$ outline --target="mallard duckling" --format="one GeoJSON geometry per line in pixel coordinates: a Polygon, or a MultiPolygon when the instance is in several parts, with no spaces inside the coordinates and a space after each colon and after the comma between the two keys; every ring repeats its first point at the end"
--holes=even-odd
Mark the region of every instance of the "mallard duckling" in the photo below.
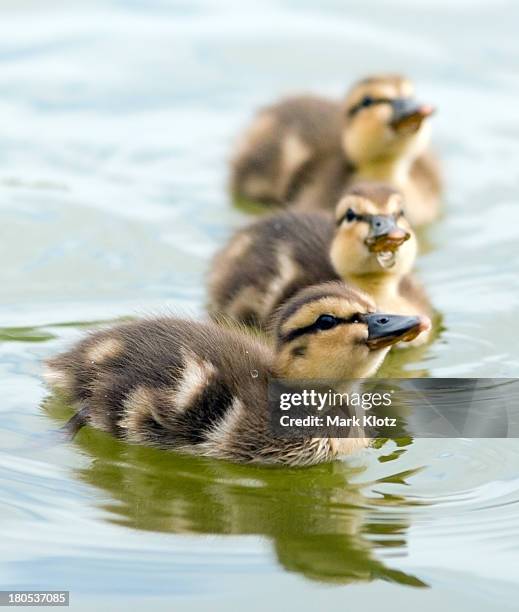
{"type": "Polygon", "coordinates": [[[428,118],[434,111],[432,106],[415,102],[413,84],[406,78],[396,75],[381,75],[363,79],[354,85],[342,103],[311,96],[289,98],[261,110],[243,136],[232,162],[231,189],[236,197],[266,203],[280,204],[293,203],[307,209],[318,207],[332,208],[346,186],[358,180],[379,180],[389,182],[403,193],[408,204],[408,217],[414,227],[434,220],[439,214],[441,187],[437,162],[428,149],[431,131],[428,118]]]}
{"type": "MultiPolygon", "coordinates": [[[[396,189],[381,183],[363,183],[349,189],[337,206],[335,218],[326,212],[287,211],[262,218],[236,233],[225,248],[216,256],[209,277],[209,311],[216,316],[223,314],[245,324],[265,329],[276,309],[299,289],[322,282],[341,279],[363,290],[373,298],[380,309],[401,314],[431,314],[430,306],[422,289],[410,275],[416,257],[417,245],[414,233],[404,214],[403,198],[396,189]]],[[[428,335],[422,334],[417,342],[425,342],[428,335]]]]}
{"type": "Polygon", "coordinates": [[[341,378],[348,379],[371,376],[379,367],[391,345],[398,341],[412,339],[429,325],[423,317],[378,314],[369,298],[339,283],[328,283],[302,291],[279,310],[275,325],[276,351],[267,344],[241,331],[222,327],[213,322],[199,322],[170,317],[129,322],[92,334],[69,351],[48,361],[46,378],[50,385],[67,393],[76,407],[75,428],[87,423],[130,442],[201,455],[246,462],[308,465],[333,459],[367,444],[365,439],[279,439],[271,430],[267,389],[270,378],[291,379],[341,378]]]}

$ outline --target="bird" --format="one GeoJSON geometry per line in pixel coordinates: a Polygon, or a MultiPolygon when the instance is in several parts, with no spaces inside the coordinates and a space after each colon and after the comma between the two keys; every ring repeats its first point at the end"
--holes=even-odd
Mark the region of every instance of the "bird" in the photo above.
{"type": "Polygon", "coordinates": [[[382,74],[368,77],[356,82],[341,102],[312,95],[292,96],[261,109],[240,137],[231,161],[230,189],[235,199],[283,206],[290,204],[305,209],[333,209],[343,189],[359,180],[378,180],[390,183],[402,192],[408,204],[408,217],[414,228],[431,222],[439,216],[442,185],[438,160],[429,148],[431,129],[429,118],[435,111],[432,105],[419,103],[414,96],[414,85],[402,75],[382,74]]]}
{"type": "Polygon", "coordinates": [[[199,321],[171,316],[139,319],[91,333],[71,349],[46,361],[45,379],[52,389],[66,396],[76,411],[69,423],[71,434],[88,424],[131,443],[239,462],[304,466],[326,461],[357,451],[370,443],[365,437],[345,438],[282,437],[272,429],[268,395],[270,380],[337,378],[352,379],[372,376],[381,364],[390,346],[399,341],[410,341],[429,326],[425,317],[376,313],[374,303],[367,296],[337,281],[304,289],[280,308],[275,320],[275,346],[242,330],[223,327],[212,321],[199,321]]]}
{"type": "MultiPolygon", "coordinates": [[[[336,207],[335,216],[328,212],[289,210],[262,217],[236,232],[220,252],[214,257],[208,276],[208,308],[214,317],[225,316],[250,326],[265,330],[269,328],[269,320],[278,307],[302,288],[327,281],[341,280],[362,290],[371,296],[379,309],[400,314],[423,314],[431,317],[432,308],[422,287],[411,274],[417,251],[417,243],[415,234],[406,218],[404,198],[397,190],[387,184],[375,182],[362,182],[348,189],[336,207]]],[[[414,344],[427,342],[428,334],[422,334],[414,344]]]]}

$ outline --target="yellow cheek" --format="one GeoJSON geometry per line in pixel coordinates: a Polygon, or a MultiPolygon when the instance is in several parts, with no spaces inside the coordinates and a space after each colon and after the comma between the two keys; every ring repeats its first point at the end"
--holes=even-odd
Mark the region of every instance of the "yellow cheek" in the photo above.
{"type": "Polygon", "coordinates": [[[379,154],[387,144],[388,140],[392,140],[392,132],[388,126],[391,116],[391,110],[383,105],[380,105],[366,111],[360,116],[356,118],[344,134],[343,142],[347,154],[351,155],[354,162],[362,163],[379,154]]]}
{"type": "Polygon", "coordinates": [[[379,119],[377,115],[367,117],[360,122],[357,131],[356,129],[357,140],[358,144],[369,147],[373,146],[378,140],[383,130],[383,120],[379,119]]]}
{"type": "Polygon", "coordinates": [[[387,138],[388,132],[388,125],[392,116],[392,111],[387,105],[377,105],[365,112],[365,116],[359,117],[359,123],[357,132],[359,140],[362,137],[365,146],[374,147],[387,138]]]}
{"type": "Polygon", "coordinates": [[[349,327],[348,334],[349,338],[349,342],[354,345],[357,349],[360,343],[361,348],[365,348],[364,344],[368,337],[368,333],[367,324],[353,323],[349,327]]]}
{"type": "Polygon", "coordinates": [[[344,224],[339,231],[337,238],[341,245],[342,249],[345,253],[351,252],[354,253],[360,250],[358,249],[364,246],[364,242],[368,234],[368,228],[367,224],[353,221],[355,222],[344,224]]]}
{"type": "Polygon", "coordinates": [[[370,258],[370,254],[365,244],[365,239],[368,233],[367,227],[361,228],[359,223],[355,228],[341,230],[334,241],[330,253],[330,257],[336,271],[342,278],[346,278],[350,274],[355,274],[360,272],[365,264],[366,260],[370,258]]]}
{"type": "Polygon", "coordinates": [[[391,107],[387,104],[376,105],[373,110],[373,114],[374,120],[378,125],[382,124],[385,126],[391,119],[392,115],[392,111],[391,107]]]}
{"type": "Polygon", "coordinates": [[[330,330],[321,334],[316,338],[320,350],[329,354],[350,354],[359,348],[367,338],[367,326],[362,324],[352,323],[337,326],[334,330],[330,330]]]}
{"type": "Polygon", "coordinates": [[[349,342],[340,346],[336,346],[334,352],[329,351],[327,362],[327,376],[330,378],[341,378],[345,379],[350,378],[362,377],[369,368],[369,364],[371,355],[367,345],[360,341],[353,343],[349,342]]]}
{"type": "Polygon", "coordinates": [[[369,225],[365,222],[358,222],[358,221],[354,223],[351,234],[351,242],[355,241],[356,245],[364,245],[364,242],[368,235],[369,231],[369,225]]]}
{"type": "Polygon", "coordinates": [[[294,361],[287,353],[284,360],[287,367],[285,371],[290,373],[291,378],[312,379],[319,378],[323,379],[363,377],[371,367],[372,354],[365,343],[367,336],[367,327],[360,324],[352,324],[337,327],[336,329],[316,334],[309,339],[305,356],[294,361]]]}

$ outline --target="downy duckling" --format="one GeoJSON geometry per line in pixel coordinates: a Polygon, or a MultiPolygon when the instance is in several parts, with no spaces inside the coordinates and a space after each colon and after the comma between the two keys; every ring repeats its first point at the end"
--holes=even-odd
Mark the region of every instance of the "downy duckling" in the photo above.
{"type": "Polygon", "coordinates": [[[441,183],[437,161],[429,151],[430,125],[428,118],[434,111],[433,106],[418,103],[414,97],[414,87],[408,79],[397,75],[380,75],[363,79],[354,85],[343,103],[312,96],[291,97],[261,110],[241,139],[232,163],[231,190],[237,198],[282,205],[292,203],[307,209],[318,207],[333,208],[345,187],[359,180],[377,180],[389,182],[402,192],[408,204],[408,218],[414,227],[434,220],[439,215],[441,183]]]}
{"type": "Polygon", "coordinates": [[[276,349],[239,330],[222,327],[213,322],[199,322],[171,317],[134,321],[91,334],[72,349],[48,361],[46,379],[51,386],[66,393],[73,402],[76,414],[69,423],[75,431],[87,423],[126,441],[206,456],[244,462],[308,465],[333,459],[367,445],[364,438],[344,439],[320,438],[281,439],[271,430],[268,397],[269,379],[348,379],[368,377],[375,373],[393,343],[412,339],[430,324],[424,317],[376,314],[373,302],[366,296],[339,283],[327,283],[301,292],[279,310],[275,325],[276,349]]]}
{"type": "MultiPolygon", "coordinates": [[[[209,276],[209,311],[216,317],[221,314],[248,325],[266,329],[272,315],[279,306],[301,288],[327,281],[340,279],[361,289],[370,295],[380,309],[401,314],[431,314],[431,309],[424,292],[410,274],[416,257],[417,245],[414,233],[404,214],[403,198],[396,189],[381,183],[363,183],[350,188],[337,206],[335,220],[332,215],[324,212],[287,211],[262,218],[236,233],[225,248],[216,255],[209,276]]],[[[424,343],[427,339],[427,334],[422,334],[416,342],[424,343]]]]}

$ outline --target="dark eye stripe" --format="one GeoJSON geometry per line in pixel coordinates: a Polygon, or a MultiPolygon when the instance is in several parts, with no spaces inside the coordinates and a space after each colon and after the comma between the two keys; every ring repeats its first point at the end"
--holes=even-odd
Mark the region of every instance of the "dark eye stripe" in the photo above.
{"type": "MultiPolygon", "coordinates": [[[[359,214],[355,213],[355,220],[362,222],[370,223],[375,215],[369,214],[359,214]]],[[[380,217],[392,218],[396,221],[405,215],[404,209],[399,211],[400,212],[390,215],[377,215],[380,217]]],[[[348,213],[347,213],[337,220],[337,225],[339,226],[347,219],[348,213]]]]}
{"type": "MultiPolygon", "coordinates": [[[[322,330],[319,325],[319,319],[318,319],[309,325],[304,327],[295,329],[284,335],[281,339],[281,343],[288,343],[303,335],[316,333],[322,330]]],[[[336,321],[336,325],[328,329],[333,329],[339,325],[363,322],[363,315],[360,313],[356,313],[347,319],[338,317],[334,317],[336,321]]]]}
{"type": "MultiPolygon", "coordinates": [[[[355,213],[355,215],[354,220],[362,222],[367,222],[369,223],[373,215],[367,214],[361,214],[355,213]]],[[[348,211],[337,221],[337,225],[341,225],[348,217],[348,211]]]]}
{"type": "Polygon", "coordinates": [[[350,108],[347,112],[348,117],[352,117],[357,113],[363,108],[368,108],[371,106],[378,104],[391,104],[392,100],[388,98],[384,98],[372,98],[369,106],[364,105],[364,98],[360,100],[357,104],[350,108]]]}

